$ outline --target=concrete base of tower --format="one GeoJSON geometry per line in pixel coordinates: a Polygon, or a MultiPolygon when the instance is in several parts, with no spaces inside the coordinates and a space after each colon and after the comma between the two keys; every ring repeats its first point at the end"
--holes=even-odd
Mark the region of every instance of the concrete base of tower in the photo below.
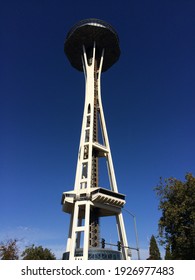
{"type": "MultiPolygon", "coordinates": [[[[122,255],[120,251],[111,250],[111,249],[93,248],[89,248],[88,256],[88,260],[122,260],[122,255]]],[[[76,248],[75,257],[82,257],[83,253],[83,249],[81,248],[77,249],[76,248]]],[[[65,252],[62,259],[65,260],[69,260],[69,252],[65,252]]]]}

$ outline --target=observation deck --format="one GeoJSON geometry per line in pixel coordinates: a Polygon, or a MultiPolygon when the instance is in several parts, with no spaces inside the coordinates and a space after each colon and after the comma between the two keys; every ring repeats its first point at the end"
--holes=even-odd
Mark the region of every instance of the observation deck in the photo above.
{"type": "Polygon", "coordinates": [[[105,50],[103,66],[101,71],[105,71],[108,69],[118,60],[120,55],[119,40],[118,36],[116,32],[111,25],[104,21],[98,19],[90,18],[91,19],[86,19],[79,22],[73,26],[67,35],[64,46],[64,51],[73,67],[80,71],[83,71],[82,60],[81,58],[83,53],[83,45],[88,52],[91,51],[95,41],[96,51],[96,55],[97,59],[100,59],[102,50],[105,50]]]}
{"type": "Polygon", "coordinates": [[[104,188],[99,187],[91,190],[90,194],[87,194],[85,191],[79,195],[76,195],[75,191],[64,192],[62,196],[61,204],[63,205],[63,211],[68,213],[72,213],[75,201],[80,200],[91,200],[94,206],[99,207],[97,206],[101,204],[101,206],[99,210],[99,216],[103,217],[104,216],[109,216],[117,213],[120,212],[125,203],[125,195],[121,194],[122,193],[117,193],[104,188]]]}

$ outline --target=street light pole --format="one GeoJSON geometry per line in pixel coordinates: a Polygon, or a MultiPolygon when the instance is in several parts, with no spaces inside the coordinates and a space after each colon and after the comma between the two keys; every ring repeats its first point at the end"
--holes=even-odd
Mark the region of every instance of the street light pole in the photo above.
{"type": "Polygon", "coordinates": [[[134,223],[134,227],[136,239],[136,248],[138,256],[138,260],[140,260],[140,252],[139,247],[138,234],[137,230],[136,219],[135,215],[131,213],[131,212],[124,208],[122,209],[127,212],[127,213],[133,217],[134,223]]]}

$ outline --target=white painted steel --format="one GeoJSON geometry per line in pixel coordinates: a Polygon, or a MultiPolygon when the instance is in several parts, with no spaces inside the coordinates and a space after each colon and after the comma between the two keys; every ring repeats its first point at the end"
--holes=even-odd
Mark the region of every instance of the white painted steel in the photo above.
{"type": "MultiPolygon", "coordinates": [[[[93,54],[91,58],[91,64],[89,64],[89,57],[87,57],[87,51],[84,45],[82,59],[85,78],[85,100],[83,117],[80,141],[77,164],[74,188],[73,191],[64,193],[64,211],[71,213],[69,233],[67,243],[66,251],[70,252],[69,259],[72,260],[78,259],[83,260],[88,260],[89,238],[90,210],[92,206],[101,209],[102,214],[105,210],[105,215],[116,216],[119,239],[124,246],[128,248],[128,245],[121,208],[124,205],[125,201],[109,194],[107,195],[99,193],[95,194],[90,193],[97,188],[92,188],[92,153],[94,148],[102,154],[106,159],[111,191],[118,193],[117,185],[111,153],[101,98],[100,81],[102,68],[104,57],[104,49],[102,52],[98,70],[97,86],[99,110],[100,122],[103,142],[103,145],[93,139],[94,120],[95,80],[94,76],[96,60],[96,45],[94,41],[93,50],[93,54]],[[75,257],[75,249],[80,247],[81,235],[83,235],[83,256],[75,257]],[[81,214],[78,213],[80,208],[84,213],[84,225],[82,225],[81,214]],[[84,199],[80,199],[82,195],[84,195],[84,199]]],[[[129,260],[128,249],[122,248],[122,254],[124,260],[129,260]]]]}

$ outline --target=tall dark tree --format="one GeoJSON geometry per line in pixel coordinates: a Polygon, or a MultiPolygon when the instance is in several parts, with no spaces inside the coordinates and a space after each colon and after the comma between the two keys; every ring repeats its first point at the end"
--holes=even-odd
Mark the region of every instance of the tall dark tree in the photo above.
{"type": "Polygon", "coordinates": [[[162,215],[159,221],[159,235],[161,239],[162,244],[170,246],[170,252],[173,259],[191,260],[195,259],[195,178],[191,173],[187,173],[185,177],[185,181],[183,182],[174,178],[170,178],[163,180],[161,179],[159,184],[155,189],[160,202],[159,204],[159,208],[162,212],[162,215]]]}
{"type": "Polygon", "coordinates": [[[161,260],[160,252],[155,238],[154,235],[152,235],[150,241],[149,253],[149,257],[148,260],[161,260]]]}
{"type": "Polygon", "coordinates": [[[11,239],[5,242],[1,242],[0,245],[0,259],[3,260],[15,260],[19,259],[19,250],[17,244],[18,240],[16,239],[11,239]]]}
{"type": "Polygon", "coordinates": [[[33,246],[28,247],[24,250],[22,254],[23,260],[54,260],[56,259],[55,256],[49,249],[45,248],[45,249],[41,246],[35,247],[37,246],[31,245],[33,246]]]}
{"type": "Polygon", "coordinates": [[[165,253],[165,258],[163,259],[168,260],[172,260],[173,258],[171,252],[170,247],[167,243],[165,253]]]}

